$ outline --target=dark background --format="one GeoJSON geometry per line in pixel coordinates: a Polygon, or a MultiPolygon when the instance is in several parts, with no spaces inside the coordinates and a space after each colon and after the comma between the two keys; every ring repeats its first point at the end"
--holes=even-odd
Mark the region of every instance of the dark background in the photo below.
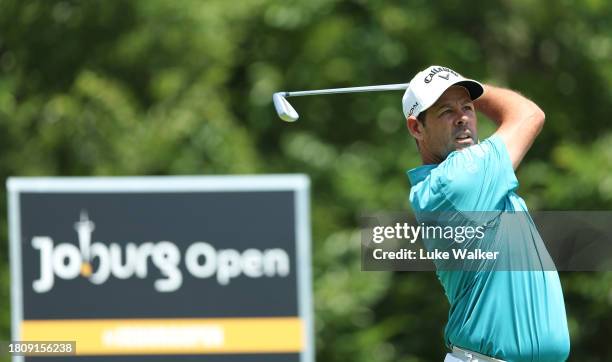
{"type": "Polygon", "coordinates": [[[294,192],[140,193],[25,193],[20,196],[22,245],[23,263],[24,319],[137,318],[273,317],[298,315],[295,252],[294,192]],[[40,252],[30,245],[33,236],[49,236],[57,243],[71,243],[79,247],[75,225],[82,210],[86,210],[95,227],[92,236],[92,242],[119,244],[170,241],[178,247],[181,253],[180,268],[183,278],[182,286],[173,292],[156,292],[153,281],[163,277],[149,257],[147,279],[141,279],[135,276],[121,280],[111,275],[105,283],[97,285],[80,276],[72,280],[65,280],[55,277],[55,284],[48,293],[35,293],[31,283],[40,277],[40,252]],[[251,278],[244,275],[231,279],[227,285],[219,285],[215,274],[208,278],[196,278],[187,271],[184,262],[185,251],[193,242],[204,241],[218,250],[231,248],[241,252],[250,248],[261,250],[280,248],[286,251],[290,258],[290,274],[286,276],[251,278]],[[261,209],[262,204],[268,205],[264,213],[261,209]]]}
{"type": "MultiPolygon", "coordinates": [[[[20,197],[24,292],[24,319],[162,318],[261,317],[298,316],[295,252],[295,192],[213,192],[137,193],[21,193],[20,197]],[[86,210],[90,220],[96,223],[91,242],[114,243],[118,244],[169,241],[177,245],[181,253],[180,269],[183,275],[183,284],[174,292],[159,293],[154,289],[153,282],[162,275],[149,259],[147,279],[132,278],[120,280],[111,275],[105,283],[96,285],[81,277],[71,280],[55,279],[55,284],[49,292],[36,294],[31,287],[32,281],[40,277],[40,252],[31,246],[32,236],[51,236],[55,244],[68,242],[78,246],[78,238],[74,226],[82,210],[86,210]],[[240,251],[250,248],[262,250],[281,247],[290,257],[290,274],[286,277],[274,277],[248,278],[243,275],[230,280],[228,285],[220,285],[216,280],[216,274],[206,279],[195,278],[189,274],[184,265],[184,254],[187,247],[197,241],[207,242],[217,250],[231,248],[240,251]]],[[[162,356],[64,357],[44,358],[45,361],[73,360],[94,362],[115,360],[134,362],[163,360],[220,362],[225,361],[299,361],[299,354],[241,354],[236,355],[186,356],[162,356]]],[[[40,360],[29,356],[26,360],[40,360]]]]}

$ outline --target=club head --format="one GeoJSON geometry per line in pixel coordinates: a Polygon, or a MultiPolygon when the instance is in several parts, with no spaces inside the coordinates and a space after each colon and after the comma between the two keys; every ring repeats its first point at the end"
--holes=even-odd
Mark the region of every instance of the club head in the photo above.
{"type": "Polygon", "coordinates": [[[281,119],[287,122],[295,122],[299,117],[298,113],[294,109],[283,96],[283,92],[278,92],[273,94],[273,102],[278,115],[281,119]]]}

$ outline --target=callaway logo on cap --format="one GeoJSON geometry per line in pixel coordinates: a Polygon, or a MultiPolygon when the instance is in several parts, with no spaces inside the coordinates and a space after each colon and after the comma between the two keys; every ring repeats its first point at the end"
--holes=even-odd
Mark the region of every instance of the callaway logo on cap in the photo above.
{"type": "Polygon", "coordinates": [[[416,74],[410,82],[410,86],[406,91],[402,99],[403,112],[406,119],[410,116],[417,116],[436,102],[439,97],[452,85],[459,85],[465,87],[468,91],[472,100],[474,100],[481,96],[484,91],[483,86],[478,82],[474,80],[465,78],[458,73],[449,68],[434,65],[416,74]]]}

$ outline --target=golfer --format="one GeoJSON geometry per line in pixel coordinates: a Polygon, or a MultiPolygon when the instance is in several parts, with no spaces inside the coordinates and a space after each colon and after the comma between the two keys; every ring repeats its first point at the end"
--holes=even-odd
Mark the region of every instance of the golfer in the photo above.
{"type": "MultiPolygon", "coordinates": [[[[431,212],[455,213],[460,216],[473,211],[522,212],[528,216],[525,202],[516,193],[518,182],[514,172],[544,125],[544,112],[535,104],[516,92],[480,83],[463,77],[448,67],[432,66],[416,74],[402,98],[403,110],[410,134],[415,138],[423,165],[407,172],[411,184],[410,201],[416,216],[431,212]],[[496,124],[498,130],[490,137],[479,143],[476,111],[482,112],[496,124]]],[[[569,337],[564,302],[559,277],[556,271],[536,270],[481,270],[475,271],[438,269],[436,273],[450,304],[448,320],[445,330],[445,342],[450,351],[446,356],[445,362],[464,361],[554,362],[567,360],[569,352],[569,337]]],[[[527,254],[550,259],[534,224],[525,223],[519,237],[509,235],[509,228],[496,232],[496,242],[500,245],[512,245],[527,254]]]]}

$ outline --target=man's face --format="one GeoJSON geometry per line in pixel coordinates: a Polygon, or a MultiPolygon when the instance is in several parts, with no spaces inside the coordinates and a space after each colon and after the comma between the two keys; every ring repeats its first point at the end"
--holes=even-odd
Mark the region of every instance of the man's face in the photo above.
{"type": "Polygon", "coordinates": [[[477,119],[473,103],[468,92],[464,87],[458,86],[452,86],[444,92],[440,98],[426,111],[426,118],[424,124],[420,123],[420,135],[419,144],[421,152],[429,153],[428,157],[437,162],[441,162],[453,151],[462,149],[477,143],[478,138],[477,133],[477,119]]]}

